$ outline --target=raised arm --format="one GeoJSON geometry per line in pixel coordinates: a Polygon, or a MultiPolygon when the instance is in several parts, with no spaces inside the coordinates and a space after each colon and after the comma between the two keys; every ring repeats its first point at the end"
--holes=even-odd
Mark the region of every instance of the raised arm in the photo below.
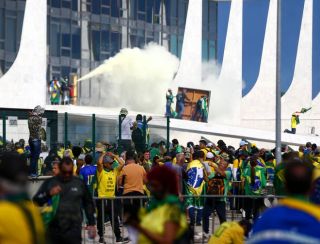
{"type": "Polygon", "coordinates": [[[100,174],[102,172],[103,168],[103,162],[102,164],[103,158],[105,154],[102,154],[97,161],[97,170],[100,174]]]}

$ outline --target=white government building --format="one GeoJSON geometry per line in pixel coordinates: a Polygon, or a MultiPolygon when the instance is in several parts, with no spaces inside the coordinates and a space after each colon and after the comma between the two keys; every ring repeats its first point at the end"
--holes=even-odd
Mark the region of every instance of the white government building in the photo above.
{"type": "MultiPolygon", "coordinates": [[[[219,108],[228,111],[222,118],[216,117],[207,124],[188,121],[171,120],[171,138],[177,136],[183,141],[198,139],[202,136],[214,141],[219,137],[242,138],[265,142],[273,142],[275,137],[275,104],[276,66],[277,0],[270,0],[260,68],[258,78],[253,88],[246,96],[242,97],[242,26],[243,0],[232,0],[227,31],[224,55],[220,73],[218,90],[211,90],[212,94],[219,93],[219,89],[231,87],[228,99],[232,98],[233,102],[229,103],[226,97],[212,96],[210,103],[210,113],[219,114],[219,108]],[[223,108],[215,107],[215,104],[226,104],[223,108]],[[268,97],[268,99],[261,99],[261,97],[268,97]]],[[[25,108],[30,109],[39,104],[45,106],[46,102],[47,85],[46,70],[47,5],[46,1],[27,0],[23,24],[20,48],[16,60],[6,74],[0,78],[0,95],[1,99],[0,107],[17,108],[25,108]]],[[[288,90],[282,98],[282,129],[289,128],[291,114],[297,110],[312,106],[312,110],[301,117],[301,123],[298,127],[296,135],[286,134],[282,135],[283,142],[292,145],[301,145],[310,140],[320,145],[320,138],[310,132],[320,133],[320,94],[312,100],[312,50],[313,0],[305,0],[300,34],[293,78],[292,82],[288,90]]],[[[175,79],[179,87],[201,88],[202,50],[202,1],[196,0],[189,0],[188,14],[186,20],[184,36],[179,69],[175,79]],[[199,86],[193,87],[194,81],[199,81],[199,86]]],[[[53,107],[46,104],[46,109],[57,109],[60,113],[69,112],[70,116],[75,116],[75,121],[80,121],[94,112],[101,121],[115,125],[119,108],[111,109],[80,106],[59,106],[53,107]]],[[[152,121],[149,126],[164,136],[165,119],[152,121]]],[[[114,135],[102,128],[97,128],[97,133],[114,135]]],[[[69,126],[75,128],[69,131],[77,131],[77,122],[69,126]]],[[[59,129],[61,139],[62,129],[59,129]]],[[[132,111],[132,115],[138,112],[132,111]]],[[[74,138],[70,134],[70,139],[74,138]]]]}

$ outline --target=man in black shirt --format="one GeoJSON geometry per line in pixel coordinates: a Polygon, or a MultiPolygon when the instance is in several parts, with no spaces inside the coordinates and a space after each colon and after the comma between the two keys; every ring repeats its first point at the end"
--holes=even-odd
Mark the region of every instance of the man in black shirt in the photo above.
{"type": "Polygon", "coordinates": [[[90,238],[94,238],[96,234],[94,214],[94,207],[93,200],[84,182],[79,178],[73,176],[73,161],[69,158],[63,158],[60,164],[60,174],[45,181],[36,194],[33,199],[38,205],[42,206],[50,200],[52,196],[59,194],[60,198],[56,214],[48,226],[47,233],[49,239],[52,243],[79,244],[81,243],[82,218],[82,213],[81,209],[84,208],[89,226],[88,226],[90,238]]]}

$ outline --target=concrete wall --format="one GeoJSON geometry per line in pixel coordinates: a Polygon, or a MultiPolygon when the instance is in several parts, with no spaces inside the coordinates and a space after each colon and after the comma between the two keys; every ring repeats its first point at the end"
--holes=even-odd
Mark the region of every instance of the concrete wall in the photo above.
{"type": "Polygon", "coordinates": [[[26,3],[23,24],[20,47],[15,61],[11,67],[5,75],[0,78],[0,95],[1,99],[0,103],[0,107],[19,108],[32,108],[38,105],[45,105],[46,101],[46,57],[46,47],[47,27],[46,23],[47,19],[47,1],[29,0],[26,3]]]}

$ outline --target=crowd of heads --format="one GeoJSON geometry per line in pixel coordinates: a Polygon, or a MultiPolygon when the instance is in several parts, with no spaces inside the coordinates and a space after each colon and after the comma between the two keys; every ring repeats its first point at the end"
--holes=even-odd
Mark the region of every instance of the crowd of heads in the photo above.
{"type": "MultiPolygon", "coordinates": [[[[217,175],[225,177],[229,171],[229,188],[225,187],[228,191],[222,195],[235,194],[248,194],[253,196],[270,194],[264,190],[269,186],[263,183],[261,178],[257,187],[257,172],[263,172],[265,178],[271,188],[277,188],[277,181],[282,180],[282,186],[285,190],[283,194],[292,195],[303,195],[312,198],[315,202],[319,201],[319,193],[314,194],[315,171],[320,169],[320,157],[317,145],[309,142],[302,146],[296,151],[287,146],[282,145],[282,162],[276,162],[274,154],[275,150],[260,148],[255,144],[243,139],[236,148],[220,140],[215,143],[202,139],[196,143],[191,141],[183,145],[175,137],[169,146],[163,141],[153,143],[142,152],[137,153],[133,148],[127,151],[121,151],[121,147],[104,142],[98,142],[93,146],[90,140],[86,140],[82,146],[58,145],[55,150],[51,149],[43,160],[42,174],[46,175],[61,176],[66,181],[75,176],[79,176],[80,169],[87,165],[96,165],[100,159],[104,169],[110,171],[117,166],[116,157],[120,158],[126,165],[133,163],[142,166],[147,173],[146,180],[147,191],[157,199],[162,200],[171,195],[181,196],[186,195],[195,197],[200,196],[191,191],[186,191],[184,187],[192,182],[196,174],[202,177],[203,185],[207,185],[204,189],[209,188],[210,176],[217,175]],[[196,171],[192,171],[192,167],[197,167],[203,169],[203,174],[196,171]],[[233,185],[236,181],[239,185],[233,185]]],[[[27,181],[27,169],[28,147],[22,139],[12,144],[10,148],[6,147],[1,154],[0,171],[0,192],[15,191],[27,181]],[[9,165],[12,160],[21,163],[9,165]],[[16,183],[11,185],[6,181],[16,183]]],[[[189,210],[194,207],[194,202],[190,202],[187,198],[183,198],[183,205],[189,212],[190,224],[194,225],[192,218],[192,214],[189,210]]],[[[239,223],[247,231],[250,227],[250,218],[255,219],[254,213],[239,223]]],[[[198,194],[206,195],[209,191],[203,190],[198,194]]],[[[283,195],[274,190],[272,194],[283,195]]],[[[220,219],[221,224],[226,220],[220,219]]]]}

